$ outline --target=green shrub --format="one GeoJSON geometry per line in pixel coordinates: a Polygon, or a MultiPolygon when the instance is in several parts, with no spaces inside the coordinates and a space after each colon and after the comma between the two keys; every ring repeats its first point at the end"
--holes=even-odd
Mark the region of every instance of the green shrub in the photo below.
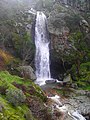
{"type": "Polygon", "coordinates": [[[80,81],[85,82],[87,86],[90,82],[90,62],[85,62],[87,63],[82,63],[80,66],[80,81]]]}
{"type": "Polygon", "coordinates": [[[0,94],[4,95],[5,94],[7,89],[8,89],[8,85],[6,81],[5,80],[1,80],[0,78],[0,94]]]}
{"type": "MultiPolygon", "coordinates": [[[[10,105],[12,104],[9,104],[7,100],[4,99],[6,98],[1,96],[0,99],[0,120],[26,120],[26,118],[25,117],[29,110],[30,109],[26,106],[28,105],[22,104],[24,105],[18,106],[17,107],[10,105]]],[[[31,120],[33,120],[32,118],[31,120]]]]}
{"type": "Polygon", "coordinates": [[[84,88],[82,89],[90,90],[90,84],[89,86],[90,82],[90,62],[85,62],[87,63],[82,63],[80,66],[79,73],[80,71],[79,76],[77,74],[77,70],[75,65],[72,66],[71,71],[71,72],[72,75],[73,81],[74,79],[77,84],[79,88],[84,88]]]}
{"type": "Polygon", "coordinates": [[[26,98],[26,97],[22,91],[23,90],[16,89],[12,88],[14,89],[10,88],[12,89],[8,89],[6,94],[6,98],[11,104],[12,102],[12,105],[16,106],[20,105],[25,102],[26,98]]]}

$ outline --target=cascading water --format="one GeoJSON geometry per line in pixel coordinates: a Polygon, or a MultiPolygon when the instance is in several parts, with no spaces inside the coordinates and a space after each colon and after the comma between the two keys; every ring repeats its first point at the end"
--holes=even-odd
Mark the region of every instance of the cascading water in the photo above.
{"type": "MultiPolygon", "coordinates": [[[[53,104],[52,104],[52,113],[54,111],[55,108],[57,111],[61,113],[61,115],[63,115],[62,117],[65,117],[66,115],[69,115],[71,117],[70,120],[87,120],[77,110],[75,110],[75,108],[72,107],[73,108],[73,110],[69,108],[69,106],[68,105],[64,105],[60,102],[60,97],[57,95],[51,97],[48,97],[48,96],[47,97],[48,99],[52,99],[52,102],[53,104]],[[64,113],[62,114],[62,113],[64,113]]],[[[64,118],[61,119],[64,120],[64,118]]]]}
{"type": "Polygon", "coordinates": [[[49,43],[50,43],[48,38],[47,27],[47,23],[46,25],[47,19],[43,12],[37,12],[36,22],[35,27],[35,37],[36,53],[35,58],[36,74],[37,79],[36,82],[37,84],[41,85],[45,84],[45,80],[49,80],[51,78],[50,71],[49,55],[49,43]]]}

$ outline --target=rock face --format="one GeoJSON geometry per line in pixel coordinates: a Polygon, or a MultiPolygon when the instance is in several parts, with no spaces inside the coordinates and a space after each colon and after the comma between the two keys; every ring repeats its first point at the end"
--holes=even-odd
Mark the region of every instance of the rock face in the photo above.
{"type": "Polygon", "coordinates": [[[75,32],[79,29],[80,29],[80,24],[83,30],[84,28],[84,32],[85,31],[89,32],[88,31],[89,26],[86,20],[83,20],[85,19],[81,16],[80,16],[78,12],[69,7],[62,6],[61,4],[57,4],[57,3],[53,6],[53,10],[50,13],[48,19],[48,30],[50,34],[51,42],[51,49],[55,51],[53,52],[57,52],[55,53],[57,54],[61,57],[63,57],[65,55],[69,56],[67,55],[71,54],[71,51],[74,50],[75,50],[75,49],[71,41],[69,41],[69,38],[70,34],[74,33],[75,32]]]}
{"type": "Polygon", "coordinates": [[[69,99],[69,104],[70,102],[71,106],[75,106],[73,107],[78,110],[78,112],[79,110],[81,114],[86,115],[90,115],[90,98],[89,98],[85,96],[77,96],[79,97],[75,97],[73,100],[73,98],[69,99]]]}
{"type": "Polygon", "coordinates": [[[51,11],[50,15],[49,13],[48,22],[48,29],[50,33],[58,35],[62,34],[63,30],[66,26],[66,23],[64,19],[65,16],[69,16],[67,9],[68,11],[68,9],[64,7],[59,4],[55,4],[53,10],[54,11],[51,11]]]}
{"type": "Polygon", "coordinates": [[[30,66],[20,66],[19,68],[19,72],[20,71],[22,76],[26,78],[28,78],[32,80],[35,80],[36,78],[33,68],[30,66]]]}
{"type": "Polygon", "coordinates": [[[70,31],[70,30],[67,25],[65,19],[65,17],[69,17],[70,16],[67,8],[60,6],[62,5],[55,4],[54,9],[50,14],[48,18],[48,30],[50,34],[51,38],[51,43],[52,49],[56,49],[56,52],[60,52],[61,49],[62,51],[68,47],[67,44],[68,35],[70,31]]]}
{"type": "MultiPolygon", "coordinates": [[[[50,12],[47,23],[48,25],[48,30],[50,35],[51,43],[51,52],[50,50],[51,54],[51,71],[52,69],[54,70],[50,72],[52,73],[50,74],[55,73],[53,72],[55,69],[55,72],[57,68],[59,69],[59,72],[63,74],[64,70],[65,72],[65,67],[63,65],[63,59],[65,59],[65,56],[69,56],[70,52],[73,47],[71,43],[68,41],[68,37],[70,33],[70,29],[68,20],[70,20],[71,23],[70,24],[73,24],[71,20],[70,19],[74,18],[74,15],[72,15],[76,13],[73,12],[68,8],[56,3],[53,7],[53,10],[50,12]],[[56,68],[57,65],[58,67],[56,68]]],[[[57,70],[57,75],[55,76],[59,76],[59,75],[57,70]]],[[[59,77],[56,78],[59,79],[59,77]]],[[[51,75],[54,76],[56,75],[51,75]]]]}
{"type": "MultiPolygon", "coordinates": [[[[71,97],[66,101],[64,101],[66,102],[62,104],[66,104],[65,105],[68,109],[70,113],[71,109],[73,111],[77,111],[81,114],[87,119],[85,120],[89,120],[90,118],[90,97],[89,96],[90,92],[89,91],[81,90],[75,90],[74,92],[76,93],[72,95],[75,95],[71,97]]],[[[64,119],[67,120],[69,119],[64,119]]]]}
{"type": "MultiPolygon", "coordinates": [[[[79,50],[77,49],[81,47],[79,45],[83,44],[83,43],[88,45],[89,46],[88,44],[90,40],[89,39],[89,25],[87,21],[80,15],[79,11],[72,9],[69,5],[68,7],[63,5],[59,3],[55,3],[53,6],[52,10],[48,15],[47,27],[50,35],[51,43],[51,69],[56,69],[52,66],[55,66],[57,64],[59,70],[59,64],[61,63],[62,67],[59,71],[60,73],[66,72],[64,71],[68,71],[66,70],[71,68],[66,67],[64,63],[68,62],[67,63],[67,65],[75,63],[76,56],[74,55],[79,54],[79,50]],[[83,39],[85,35],[85,42],[83,39]],[[79,40],[80,38],[80,42],[78,42],[79,40]],[[53,64],[54,62],[55,64],[55,65],[53,64]],[[63,72],[62,71],[63,68],[63,71],[63,72]]],[[[79,55],[77,56],[81,57],[79,55]]],[[[59,75],[59,74],[57,75],[58,77],[59,75]]],[[[82,54],[81,52],[80,54],[82,54]]]]}

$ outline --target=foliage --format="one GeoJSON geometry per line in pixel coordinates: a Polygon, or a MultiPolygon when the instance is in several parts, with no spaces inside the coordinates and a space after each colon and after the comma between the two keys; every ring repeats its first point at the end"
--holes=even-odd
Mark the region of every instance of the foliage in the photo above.
{"type": "Polygon", "coordinates": [[[43,100],[45,103],[46,97],[40,87],[35,84],[31,81],[27,79],[24,80],[24,79],[14,75],[11,75],[9,72],[5,71],[1,71],[0,74],[0,86],[2,86],[6,85],[7,87],[5,89],[5,94],[0,94],[0,100],[4,105],[6,107],[4,107],[2,112],[0,112],[0,118],[2,118],[2,120],[6,119],[6,120],[10,119],[11,120],[36,120],[33,116],[31,111],[30,111],[28,107],[30,104],[31,103],[30,100],[36,101],[37,103],[37,100],[40,104],[42,103],[43,105],[43,100]],[[30,99],[29,101],[27,100],[30,99]],[[28,106],[25,105],[27,104],[28,106]]]}
{"type": "MultiPolygon", "coordinates": [[[[24,80],[23,78],[13,75],[9,74],[9,72],[5,71],[1,71],[0,74],[0,79],[4,81],[8,84],[9,88],[15,89],[16,88],[12,85],[15,81],[15,83],[19,84],[19,87],[21,85],[25,85],[25,86],[28,90],[33,87],[34,88],[34,92],[33,96],[37,96],[39,98],[43,101],[47,100],[46,99],[46,95],[45,97],[44,93],[40,87],[35,84],[31,81],[27,79],[26,81],[26,79],[24,80]]],[[[30,96],[30,91],[29,94],[30,96]]],[[[1,85],[2,85],[2,84],[1,83],[1,85]]]]}
{"type": "Polygon", "coordinates": [[[36,120],[33,116],[31,111],[29,109],[25,115],[26,120],[36,120]]]}
{"type": "Polygon", "coordinates": [[[87,43],[84,38],[85,38],[86,34],[84,34],[79,30],[71,34],[71,36],[69,36],[69,39],[72,44],[73,48],[72,46],[73,50],[69,56],[69,57],[66,58],[69,60],[71,60],[72,64],[72,68],[71,68],[70,72],[74,81],[76,81],[77,85],[82,88],[89,89],[88,84],[89,84],[90,76],[90,64],[89,60],[90,58],[89,53],[90,55],[90,50],[87,43]]]}
{"type": "Polygon", "coordinates": [[[0,49],[0,58],[1,56],[6,64],[7,62],[7,64],[13,60],[14,60],[13,56],[11,55],[7,52],[0,49]]]}
{"type": "Polygon", "coordinates": [[[21,91],[23,90],[15,89],[8,89],[6,93],[6,98],[9,102],[15,106],[21,105],[21,104],[25,102],[26,98],[23,92],[21,91]]]}
{"type": "Polygon", "coordinates": [[[8,88],[9,87],[7,82],[4,80],[0,79],[0,94],[6,94],[6,91],[8,88]]]}
{"type": "Polygon", "coordinates": [[[73,16],[66,16],[65,18],[66,24],[70,30],[71,33],[72,31],[72,33],[79,29],[79,23],[81,19],[80,15],[76,14],[71,15],[73,16]]]}
{"type": "Polygon", "coordinates": [[[85,12],[89,12],[90,10],[90,1],[88,0],[67,0],[67,5],[68,5],[74,8],[75,9],[85,12]]]}
{"type": "MultiPolygon", "coordinates": [[[[1,19],[0,20],[0,28],[1,26],[0,33],[0,46],[5,49],[11,53],[15,56],[18,57],[26,62],[28,58],[30,63],[31,62],[33,58],[34,48],[33,42],[31,36],[30,30],[31,29],[27,30],[27,26],[29,23],[30,25],[32,21],[32,17],[28,19],[28,15],[26,14],[26,10],[24,13],[24,8],[22,7],[20,7],[20,3],[16,2],[15,6],[14,4],[15,9],[14,10],[13,8],[11,12],[8,11],[11,10],[11,9],[9,9],[8,5],[9,5],[7,0],[7,5],[6,4],[6,1],[5,3],[6,7],[7,6],[7,14],[5,17],[3,15],[6,14],[4,10],[2,15],[0,13],[0,18],[3,18],[1,19]],[[18,14],[17,12],[18,9],[18,14]],[[13,15],[10,15],[11,14],[13,15]]],[[[3,7],[4,7],[4,3],[3,2],[3,7]]],[[[13,4],[12,1],[11,3],[13,4]]],[[[5,9],[5,8],[1,8],[4,9],[5,9]]]]}
{"type": "Polygon", "coordinates": [[[20,57],[21,55],[22,60],[28,59],[28,55],[29,57],[31,54],[31,58],[34,51],[34,46],[33,42],[31,38],[31,35],[24,31],[24,33],[22,34],[14,33],[12,34],[12,38],[16,51],[16,52],[20,57]],[[26,57],[27,57],[27,58],[26,59],[26,57]]]}
{"type": "Polygon", "coordinates": [[[36,84],[32,83],[32,87],[33,86],[35,90],[35,94],[34,95],[41,99],[41,100],[45,102],[47,98],[44,93],[42,89],[38,86],[36,84]]]}
{"type": "Polygon", "coordinates": [[[72,77],[75,83],[76,82],[78,86],[78,87],[88,90],[90,90],[89,83],[90,85],[90,62],[85,62],[87,63],[82,63],[80,66],[80,71],[79,69],[80,73],[79,78],[77,74],[77,69],[75,65],[72,66],[71,71],[72,77]]]}
{"type": "Polygon", "coordinates": [[[53,2],[53,0],[43,0],[43,4],[45,8],[49,10],[49,11],[52,10],[53,2]]]}
{"type": "Polygon", "coordinates": [[[49,11],[53,10],[52,9],[53,4],[53,0],[38,0],[36,5],[36,9],[40,9],[39,10],[43,9],[43,8],[48,10],[49,11]],[[37,6],[37,4],[38,4],[38,5],[37,6]]]}
{"type": "Polygon", "coordinates": [[[80,75],[82,76],[80,76],[83,82],[84,81],[86,80],[87,83],[90,82],[90,62],[85,62],[87,63],[82,63],[80,66],[80,75]]]}
{"type": "Polygon", "coordinates": [[[18,83],[21,83],[19,84],[23,83],[23,79],[17,76],[9,74],[9,72],[7,71],[1,71],[0,74],[0,79],[5,80],[7,82],[9,83],[7,84],[12,83],[15,81],[18,83]]]}
{"type": "Polygon", "coordinates": [[[23,117],[28,113],[29,110],[28,107],[24,105],[16,107],[14,107],[10,104],[9,104],[7,100],[6,100],[2,97],[0,97],[0,101],[3,105],[3,108],[1,112],[0,110],[0,120],[9,120],[7,119],[12,120],[27,120],[23,117]]]}

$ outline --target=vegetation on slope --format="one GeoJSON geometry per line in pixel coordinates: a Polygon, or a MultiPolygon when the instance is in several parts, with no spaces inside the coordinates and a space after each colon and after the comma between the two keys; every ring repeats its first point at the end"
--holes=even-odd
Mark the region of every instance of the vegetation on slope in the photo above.
{"type": "MultiPolygon", "coordinates": [[[[31,81],[30,80],[26,80],[17,76],[12,76],[14,75],[9,74],[9,72],[5,71],[1,71],[0,74],[0,106],[1,110],[0,113],[0,117],[2,120],[6,119],[5,120],[11,119],[9,120],[29,120],[27,119],[35,120],[35,118],[33,118],[36,117],[37,119],[37,113],[35,116],[33,117],[30,106],[30,102],[36,101],[36,103],[34,105],[38,103],[39,102],[41,103],[42,109],[45,109],[43,105],[43,101],[47,100],[46,99],[46,98],[43,91],[42,92],[41,88],[36,85],[31,81]]],[[[39,107],[38,105],[37,107],[39,107]]]]}

